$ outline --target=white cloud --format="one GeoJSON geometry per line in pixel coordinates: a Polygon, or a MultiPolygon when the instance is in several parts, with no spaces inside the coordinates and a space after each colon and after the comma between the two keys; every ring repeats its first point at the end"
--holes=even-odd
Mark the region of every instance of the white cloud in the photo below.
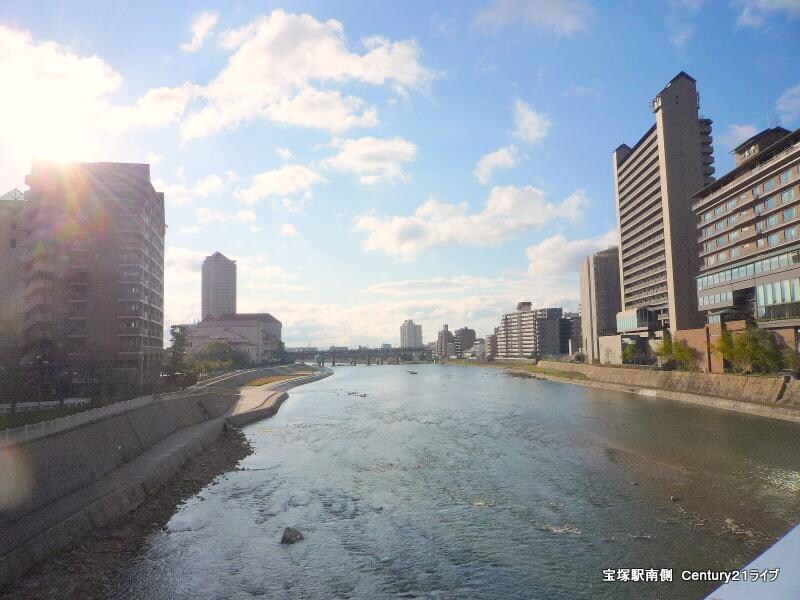
{"type": "Polygon", "coordinates": [[[369,137],[364,137],[357,139],[334,139],[331,145],[339,150],[338,154],[325,160],[323,164],[328,167],[338,170],[357,174],[361,183],[367,185],[383,182],[407,181],[408,177],[402,170],[403,164],[414,160],[416,156],[416,146],[407,140],[399,137],[384,139],[369,137]]]}
{"type": "Polygon", "coordinates": [[[760,131],[752,124],[730,124],[724,134],[720,136],[720,140],[722,147],[729,150],[737,146],[760,131]]]}
{"type": "Polygon", "coordinates": [[[369,286],[363,291],[371,293],[395,297],[403,297],[424,296],[442,294],[462,294],[466,292],[475,293],[504,287],[509,284],[509,280],[501,278],[478,277],[467,275],[449,277],[431,277],[423,279],[417,279],[383,282],[369,286]]]}
{"type": "Polygon", "coordinates": [[[219,192],[223,189],[224,185],[222,178],[217,175],[213,174],[205,177],[197,181],[192,188],[192,193],[196,196],[205,197],[219,192]]]}
{"type": "Polygon", "coordinates": [[[220,37],[221,46],[232,51],[226,67],[201,91],[205,104],[182,123],[181,131],[184,139],[208,136],[220,130],[233,128],[244,122],[258,118],[325,129],[332,132],[342,132],[352,126],[375,126],[378,122],[377,112],[361,98],[321,87],[356,82],[373,86],[391,86],[401,95],[412,89],[426,89],[434,74],[419,63],[420,49],[414,41],[393,41],[379,37],[371,37],[362,41],[364,53],[348,51],[342,24],[336,20],[320,21],[308,14],[290,14],[277,9],[240,28],[224,32],[220,37]]]}
{"type": "Polygon", "coordinates": [[[616,230],[612,230],[599,237],[590,239],[568,240],[561,233],[547,238],[537,244],[529,246],[526,250],[526,255],[529,261],[528,274],[534,282],[543,279],[562,276],[568,273],[574,274],[582,260],[590,254],[618,244],[618,234],[616,230]]]}
{"type": "Polygon", "coordinates": [[[286,148],[276,148],[276,152],[280,157],[288,160],[294,158],[294,155],[290,149],[286,148]]]}
{"type": "Polygon", "coordinates": [[[52,41],[36,41],[29,32],[0,25],[0,79],[12,86],[13,92],[0,94],[0,129],[3,133],[0,143],[0,185],[2,189],[20,184],[21,175],[26,173],[32,157],[80,160],[110,160],[118,154],[112,136],[137,127],[160,127],[179,120],[194,92],[194,87],[187,85],[149,90],[131,105],[114,104],[109,98],[123,88],[123,76],[98,55],[85,55],[52,41]]]}
{"type": "Polygon", "coordinates": [[[198,14],[193,18],[189,29],[192,35],[191,41],[181,44],[181,50],[186,53],[194,53],[201,49],[207,37],[211,34],[219,19],[219,13],[216,11],[210,11],[206,10],[198,14]]]}
{"type": "Polygon", "coordinates": [[[257,174],[253,176],[249,187],[236,190],[235,196],[247,204],[251,205],[268,198],[279,198],[290,202],[298,197],[308,197],[311,193],[312,188],[316,185],[326,183],[326,179],[310,168],[302,165],[293,164],[283,166],[278,169],[257,174]]]}
{"type": "Polygon", "coordinates": [[[478,27],[495,31],[508,26],[524,25],[547,31],[559,37],[568,37],[577,32],[587,29],[589,21],[595,12],[592,6],[587,0],[490,0],[485,8],[476,15],[474,22],[478,27]]]}
{"type": "Polygon", "coordinates": [[[216,222],[226,222],[249,223],[255,222],[257,218],[255,213],[250,210],[238,210],[233,213],[229,213],[222,211],[205,207],[198,207],[195,212],[196,217],[198,224],[204,226],[216,222]]]}
{"type": "Polygon", "coordinates": [[[693,34],[695,29],[693,21],[704,0],[668,0],[667,28],[669,33],[669,40],[676,49],[683,50],[693,34]]]}
{"type": "Polygon", "coordinates": [[[736,0],[732,3],[740,10],[737,21],[738,26],[757,28],[763,26],[767,17],[773,14],[780,14],[792,20],[800,18],[800,1],[796,0],[736,0]]]}
{"type": "Polygon", "coordinates": [[[287,237],[297,237],[298,233],[297,229],[291,224],[287,223],[282,225],[280,229],[280,234],[287,237]]]}
{"type": "Polygon", "coordinates": [[[148,152],[145,157],[145,162],[151,165],[154,165],[162,161],[164,157],[160,154],[152,152],[148,152]]]}
{"type": "Polygon", "coordinates": [[[516,147],[512,145],[500,148],[481,157],[475,167],[474,174],[480,183],[485,185],[488,184],[494,171],[502,169],[510,169],[518,165],[520,159],[518,151],[516,147]]]}
{"type": "Polygon", "coordinates": [[[186,226],[178,228],[178,235],[186,236],[199,234],[200,230],[200,227],[196,225],[191,226],[186,226]]]}
{"type": "Polygon", "coordinates": [[[356,227],[370,233],[362,245],[367,252],[377,250],[406,260],[413,259],[418,253],[430,247],[452,244],[459,244],[483,246],[498,244],[525,230],[542,226],[559,219],[574,220],[581,218],[588,201],[584,191],[579,189],[560,203],[549,202],[542,190],[529,186],[522,187],[506,186],[492,188],[483,211],[471,214],[466,203],[456,204],[443,203],[433,198],[418,207],[412,216],[381,217],[371,214],[358,217],[356,227]]]}
{"type": "Polygon", "coordinates": [[[236,174],[232,171],[225,171],[224,178],[216,174],[211,174],[197,179],[192,183],[187,182],[183,167],[179,167],[175,174],[175,181],[170,182],[159,179],[154,179],[153,184],[156,189],[164,193],[166,202],[171,205],[182,206],[191,203],[199,198],[204,198],[225,192],[230,184],[236,180],[236,174]]]}
{"type": "Polygon", "coordinates": [[[515,103],[514,110],[516,128],[512,135],[528,143],[535,143],[544,139],[548,133],[551,123],[549,116],[543,113],[539,113],[533,110],[527,103],[518,98],[515,103]]]}
{"type": "Polygon", "coordinates": [[[800,84],[797,84],[785,91],[779,98],[776,105],[779,114],[782,120],[787,124],[796,124],[800,119],[800,84]]]}

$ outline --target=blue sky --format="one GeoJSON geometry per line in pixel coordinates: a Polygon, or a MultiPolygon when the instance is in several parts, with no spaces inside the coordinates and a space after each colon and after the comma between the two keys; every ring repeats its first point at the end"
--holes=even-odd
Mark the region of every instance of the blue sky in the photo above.
{"type": "Polygon", "coordinates": [[[239,311],[270,311],[283,321],[288,345],[398,342],[401,321],[408,317],[422,323],[428,341],[445,321],[453,328],[469,324],[484,336],[518,300],[577,309],[577,263],[583,255],[614,243],[615,230],[611,153],[622,141],[633,145],[653,122],[648,102],[682,69],[698,79],[703,115],[713,119],[717,174],[731,168],[730,148],[752,133],[777,122],[791,129],[800,126],[800,0],[605,2],[586,0],[483,0],[451,2],[39,2],[6,0],[0,7],[0,73],[7,89],[0,101],[0,189],[21,188],[31,157],[150,162],[156,188],[165,192],[167,206],[166,325],[199,317],[199,267],[203,257],[219,249],[239,264],[239,311]]]}

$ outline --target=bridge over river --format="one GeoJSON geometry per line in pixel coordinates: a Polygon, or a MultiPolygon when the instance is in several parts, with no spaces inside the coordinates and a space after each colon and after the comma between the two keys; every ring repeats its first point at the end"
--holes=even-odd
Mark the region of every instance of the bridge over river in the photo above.
{"type": "Polygon", "coordinates": [[[306,362],[317,362],[321,365],[354,365],[361,364],[370,365],[399,364],[401,360],[423,361],[431,359],[431,353],[426,349],[403,349],[399,348],[373,349],[348,349],[340,348],[336,349],[314,351],[302,349],[288,353],[297,361],[306,362]]]}

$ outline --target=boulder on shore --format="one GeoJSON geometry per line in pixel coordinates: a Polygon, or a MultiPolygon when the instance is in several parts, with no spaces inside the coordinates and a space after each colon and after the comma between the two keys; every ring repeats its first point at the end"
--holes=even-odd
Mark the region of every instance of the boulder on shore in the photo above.
{"type": "Polygon", "coordinates": [[[303,535],[298,529],[291,527],[285,527],[280,543],[283,544],[293,544],[299,541],[305,539],[303,535]]]}

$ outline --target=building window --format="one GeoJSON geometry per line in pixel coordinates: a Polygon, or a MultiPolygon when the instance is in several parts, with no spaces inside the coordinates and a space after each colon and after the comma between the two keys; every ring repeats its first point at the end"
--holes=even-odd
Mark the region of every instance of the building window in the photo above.
{"type": "Polygon", "coordinates": [[[768,217],[766,221],[766,226],[769,228],[774,227],[777,223],[777,215],[772,214],[768,217]]]}
{"type": "Polygon", "coordinates": [[[737,223],[738,217],[737,219],[737,215],[733,214],[734,215],[729,216],[727,220],[728,225],[731,226],[737,223]]]}
{"type": "Polygon", "coordinates": [[[740,247],[735,247],[730,249],[730,254],[731,258],[735,258],[739,256],[740,252],[740,247]]]}
{"type": "Polygon", "coordinates": [[[737,241],[739,237],[739,232],[740,231],[736,230],[729,233],[729,240],[732,242],[737,241]]]}
{"type": "Polygon", "coordinates": [[[718,232],[724,230],[725,226],[725,222],[724,221],[720,221],[716,223],[716,229],[718,232]]]}
{"type": "Polygon", "coordinates": [[[780,174],[780,183],[783,184],[787,183],[791,178],[791,170],[788,170],[780,174]]]}
{"type": "Polygon", "coordinates": [[[768,237],[768,244],[769,246],[773,246],[778,244],[779,238],[778,234],[770,234],[768,237]]]}
{"type": "Polygon", "coordinates": [[[764,182],[763,186],[764,192],[768,192],[774,189],[775,187],[775,180],[773,179],[769,179],[768,181],[764,182]]]}
{"type": "Polygon", "coordinates": [[[736,206],[737,202],[735,198],[731,200],[729,200],[726,204],[726,209],[729,211],[733,210],[736,206]]]}
{"type": "Polygon", "coordinates": [[[787,221],[795,218],[796,214],[796,210],[795,206],[790,208],[783,211],[783,215],[784,221],[787,221]]]}
{"type": "Polygon", "coordinates": [[[797,238],[797,227],[792,227],[785,230],[784,235],[785,239],[789,240],[793,240],[797,238]]]}
{"type": "Polygon", "coordinates": [[[782,203],[786,203],[792,201],[795,197],[795,190],[796,189],[792,188],[781,193],[781,201],[782,203]]]}
{"type": "Polygon", "coordinates": [[[756,187],[752,189],[752,194],[754,198],[758,198],[760,195],[760,187],[756,187]]]}

